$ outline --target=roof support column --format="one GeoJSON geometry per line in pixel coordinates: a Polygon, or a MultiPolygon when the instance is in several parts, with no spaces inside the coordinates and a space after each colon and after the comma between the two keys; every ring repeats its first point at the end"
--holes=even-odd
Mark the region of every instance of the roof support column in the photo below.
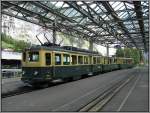
{"type": "Polygon", "coordinates": [[[149,53],[146,51],[142,51],[143,58],[144,62],[144,65],[148,65],[149,61],[149,53]]]}
{"type": "Polygon", "coordinates": [[[107,51],[106,50],[107,53],[107,57],[109,57],[109,45],[108,43],[106,47],[107,51]]]}
{"type": "Polygon", "coordinates": [[[93,51],[93,40],[91,38],[89,41],[89,50],[92,51],[93,51]]]}
{"type": "Polygon", "coordinates": [[[53,24],[53,29],[54,27],[53,32],[53,45],[57,44],[56,43],[56,20],[53,24]]]}

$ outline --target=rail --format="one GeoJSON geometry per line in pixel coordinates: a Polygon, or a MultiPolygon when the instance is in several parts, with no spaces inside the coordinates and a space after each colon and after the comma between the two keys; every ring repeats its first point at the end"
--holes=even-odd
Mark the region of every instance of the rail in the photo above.
{"type": "Polygon", "coordinates": [[[100,95],[90,102],[78,110],[78,111],[83,112],[89,112],[87,111],[92,112],[97,112],[101,110],[112,98],[114,96],[128,83],[130,82],[128,81],[130,81],[136,76],[131,76],[130,78],[128,75],[128,77],[122,80],[121,80],[117,83],[106,90],[100,95]]]}

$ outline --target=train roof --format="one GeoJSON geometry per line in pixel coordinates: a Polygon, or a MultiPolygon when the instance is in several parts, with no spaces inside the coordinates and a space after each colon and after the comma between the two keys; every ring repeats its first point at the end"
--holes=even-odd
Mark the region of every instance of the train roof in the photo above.
{"type": "Polygon", "coordinates": [[[87,55],[93,54],[91,55],[103,56],[97,52],[93,51],[89,51],[87,50],[74,47],[68,46],[61,46],[63,47],[53,46],[49,47],[45,46],[32,46],[29,48],[24,49],[26,50],[30,50],[37,51],[43,49],[43,50],[56,51],[69,52],[73,53],[86,54],[86,55],[89,54],[87,55]]]}
{"type": "Polygon", "coordinates": [[[60,51],[64,52],[75,53],[87,55],[91,55],[91,54],[95,56],[98,56],[110,58],[125,59],[131,59],[133,58],[119,57],[111,57],[103,56],[97,52],[95,51],[91,51],[87,50],[74,47],[68,46],[61,46],[63,47],[59,46],[49,46],[51,47],[47,46],[43,46],[37,45],[35,46],[31,46],[30,48],[26,48],[25,50],[36,51],[43,49],[43,50],[56,51],[60,51]]]}

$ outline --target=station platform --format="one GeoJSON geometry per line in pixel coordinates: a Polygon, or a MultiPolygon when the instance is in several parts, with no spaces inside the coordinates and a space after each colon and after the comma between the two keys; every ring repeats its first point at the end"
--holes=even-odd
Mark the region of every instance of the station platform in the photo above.
{"type": "Polygon", "coordinates": [[[118,93],[112,99],[101,111],[112,111],[125,112],[123,111],[130,112],[148,112],[149,110],[149,95],[148,91],[149,89],[149,85],[148,66],[147,67],[143,67],[138,69],[136,75],[137,73],[137,77],[135,78],[128,84],[118,93]]]}
{"type": "Polygon", "coordinates": [[[149,107],[148,100],[149,96],[148,95],[148,67],[136,67],[136,68],[120,70],[110,72],[87,78],[71,82],[66,83],[43,89],[34,91],[29,93],[22,94],[6,98],[2,98],[2,111],[43,111],[62,111],[60,112],[68,111],[72,112],[76,111],[88,103],[100,94],[105,89],[109,86],[115,83],[116,83],[123,78],[129,75],[135,75],[134,79],[127,84],[123,89],[121,89],[119,93],[113,97],[109,103],[101,110],[104,111],[137,111],[135,112],[142,111],[148,111],[148,105],[149,107]]]}
{"type": "Polygon", "coordinates": [[[24,87],[25,85],[21,80],[21,78],[19,77],[15,78],[9,78],[0,80],[2,81],[1,87],[2,87],[1,93],[3,94],[8,93],[12,91],[16,90],[21,87],[24,87]]]}

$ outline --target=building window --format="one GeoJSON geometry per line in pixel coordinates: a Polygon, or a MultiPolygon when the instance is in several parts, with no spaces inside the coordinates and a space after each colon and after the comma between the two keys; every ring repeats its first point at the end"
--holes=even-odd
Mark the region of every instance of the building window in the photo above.
{"type": "Polygon", "coordinates": [[[78,56],[78,64],[83,64],[83,56],[78,56]]]}
{"type": "Polygon", "coordinates": [[[88,56],[84,56],[84,64],[88,64],[88,56]]]}
{"type": "Polygon", "coordinates": [[[64,54],[63,57],[63,65],[69,65],[70,63],[70,55],[66,54],[64,54]]]}
{"type": "Polygon", "coordinates": [[[72,55],[71,57],[72,59],[71,58],[72,61],[73,66],[75,64],[77,64],[77,56],[76,55],[72,55]]]}
{"type": "Polygon", "coordinates": [[[39,52],[29,52],[29,61],[34,62],[40,61],[39,60],[39,52]]]}
{"type": "Polygon", "coordinates": [[[61,65],[61,54],[55,54],[55,65],[61,65]]]}
{"type": "Polygon", "coordinates": [[[45,56],[45,61],[46,65],[51,65],[51,53],[46,53],[45,56]]]}

